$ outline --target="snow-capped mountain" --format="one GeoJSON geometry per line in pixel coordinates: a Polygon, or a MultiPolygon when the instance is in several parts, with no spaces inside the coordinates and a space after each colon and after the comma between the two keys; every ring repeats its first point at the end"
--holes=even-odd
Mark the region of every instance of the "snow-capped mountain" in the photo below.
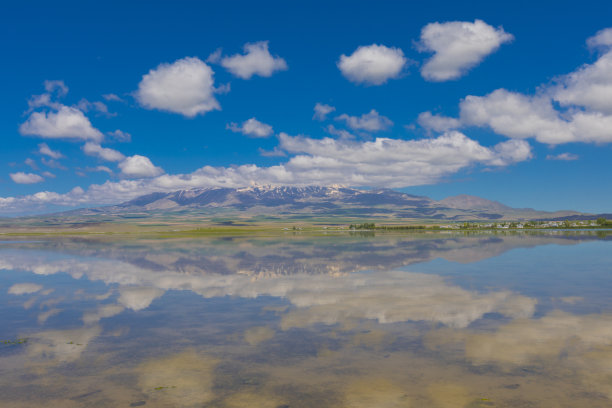
{"type": "Polygon", "coordinates": [[[515,209],[496,202],[477,197],[464,195],[436,201],[427,197],[408,194],[388,189],[362,190],[336,185],[331,186],[258,186],[239,188],[223,188],[219,187],[184,190],[167,193],[163,192],[148,194],[118,205],[86,210],[77,210],[82,214],[170,213],[195,211],[199,213],[228,212],[237,212],[250,215],[261,215],[286,217],[315,216],[379,217],[404,219],[409,218],[451,220],[478,220],[551,218],[571,216],[578,213],[569,211],[551,213],[525,209],[515,209]]]}
{"type": "Polygon", "coordinates": [[[122,208],[141,207],[148,209],[170,209],[182,207],[228,207],[245,210],[255,207],[278,207],[285,206],[295,209],[310,207],[315,208],[334,208],[345,205],[370,206],[390,205],[406,207],[420,207],[433,205],[434,201],[426,197],[415,196],[385,189],[364,191],[340,186],[306,186],[302,187],[284,186],[258,186],[241,188],[211,188],[184,190],[168,193],[155,193],[142,196],[117,206],[122,208]]]}

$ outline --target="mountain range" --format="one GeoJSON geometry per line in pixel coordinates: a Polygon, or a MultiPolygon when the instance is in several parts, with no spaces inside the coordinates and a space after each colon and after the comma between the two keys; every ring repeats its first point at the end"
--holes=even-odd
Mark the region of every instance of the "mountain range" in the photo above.
{"type": "Polygon", "coordinates": [[[351,217],[373,219],[414,219],[447,221],[491,220],[566,219],[592,218],[592,215],[571,211],[544,212],[528,208],[513,208],[498,202],[467,195],[460,195],[437,201],[427,197],[408,194],[389,189],[362,190],[339,186],[257,186],[241,188],[223,188],[219,187],[182,190],[169,193],[161,192],[144,195],[130,201],[118,205],[70,211],[64,214],[81,215],[96,215],[135,217],[141,217],[158,214],[238,214],[242,216],[265,216],[273,218],[351,217]]]}

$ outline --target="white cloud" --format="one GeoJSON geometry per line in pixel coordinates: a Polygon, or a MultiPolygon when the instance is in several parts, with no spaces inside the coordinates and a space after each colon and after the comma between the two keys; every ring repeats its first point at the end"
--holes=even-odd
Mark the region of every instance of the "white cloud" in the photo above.
{"type": "Polygon", "coordinates": [[[428,111],[420,114],[419,115],[417,120],[419,125],[426,129],[431,130],[438,132],[444,132],[452,129],[456,129],[460,127],[461,123],[458,119],[450,117],[439,115],[435,115],[428,111]]]}
{"type": "Polygon", "coordinates": [[[121,170],[122,175],[127,177],[142,178],[156,177],[163,173],[163,171],[160,167],[154,166],[150,159],[147,157],[139,155],[134,155],[126,158],[118,165],[121,170]]]}
{"type": "Polygon", "coordinates": [[[369,46],[360,46],[349,56],[341,55],[337,65],[344,76],[349,80],[355,83],[361,83],[369,85],[381,85],[391,79],[399,77],[407,62],[402,49],[381,45],[373,44],[369,46]]]}
{"type": "Polygon", "coordinates": [[[457,21],[442,23],[431,23],[422,28],[419,46],[420,51],[434,52],[434,55],[421,67],[421,73],[424,78],[431,81],[445,81],[460,78],[471,68],[477,65],[488,55],[495,51],[503,44],[513,40],[513,36],[507,33],[500,27],[496,28],[487,24],[481,20],[476,20],[472,23],[468,22],[457,21]]]}
{"type": "Polygon", "coordinates": [[[273,129],[270,125],[263,123],[259,121],[253,117],[247,120],[240,125],[233,123],[228,124],[226,128],[234,132],[241,133],[248,136],[253,137],[260,138],[264,138],[268,137],[273,134],[273,129]]]}
{"type": "Polygon", "coordinates": [[[114,174],[113,173],[113,171],[109,168],[105,166],[99,165],[101,166],[97,166],[94,168],[90,170],[93,171],[105,172],[110,175],[114,174]]]}
{"type": "Polygon", "coordinates": [[[44,181],[44,178],[37,174],[31,173],[18,172],[16,173],[10,173],[10,177],[15,183],[22,184],[31,184],[38,183],[44,181]]]}
{"type": "Polygon", "coordinates": [[[599,112],[587,112],[577,111],[571,118],[569,126],[574,136],[574,141],[598,143],[608,143],[612,142],[612,116],[606,115],[599,112]]]}
{"type": "Polygon", "coordinates": [[[48,107],[58,111],[63,105],[55,100],[53,99],[64,97],[68,92],[68,88],[63,81],[55,80],[46,80],[44,83],[44,87],[47,92],[39,95],[33,95],[28,101],[29,110],[27,112],[28,114],[37,108],[44,107],[48,107]]]}
{"type": "Polygon", "coordinates": [[[60,153],[62,152],[52,150],[46,143],[41,143],[38,145],[39,149],[39,153],[47,156],[52,158],[53,159],[59,159],[63,157],[65,157],[60,153]]]}
{"type": "Polygon", "coordinates": [[[136,98],[141,105],[148,109],[155,109],[177,113],[191,117],[214,110],[219,110],[220,106],[214,95],[214,73],[210,67],[198,58],[192,57],[187,57],[170,64],[164,63],[149,71],[142,79],[136,92],[136,98]]]}
{"type": "Polygon", "coordinates": [[[313,119],[321,121],[325,120],[327,117],[327,115],[336,110],[336,108],[332,106],[326,104],[316,103],[314,108],[314,112],[313,119]]]}
{"type": "Polygon", "coordinates": [[[559,79],[560,85],[553,89],[553,98],[563,106],[569,106],[576,105],[607,114],[612,114],[612,51],[601,56],[594,64],[587,64],[575,71],[559,79]]]}
{"type": "Polygon", "coordinates": [[[123,102],[124,102],[122,98],[115,94],[111,93],[107,94],[102,95],[103,98],[108,101],[123,102]]]}
{"type": "Polygon", "coordinates": [[[48,171],[44,171],[42,174],[44,177],[49,178],[56,178],[55,174],[52,173],[48,171]]]}
{"type": "Polygon", "coordinates": [[[569,161],[578,160],[579,156],[575,154],[569,153],[565,152],[567,153],[562,153],[555,155],[547,155],[546,158],[548,160],[554,160],[569,161]]]}
{"type": "Polygon", "coordinates": [[[249,79],[254,75],[258,75],[264,77],[270,77],[274,72],[287,70],[288,66],[284,59],[277,56],[272,56],[268,49],[268,40],[254,43],[248,43],[243,46],[245,54],[237,54],[229,57],[225,57],[220,60],[221,65],[234,75],[243,79],[249,79]]]}
{"type": "Polygon", "coordinates": [[[527,142],[520,140],[509,140],[504,142],[499,143],[493,147],[493,157],[490,159],[489,164],[495,166],[506,166],[513,163],[516,163],[527,160],[532,158],[531,146],[527,142]]]}
{"type": "Polygon", "coordinates": [[[258,149],[259,152],[261,156],[266,157],[285,157],[288,155],[283,150],[278,148],[278,146],[275,146],[272,150],[268,151],[261,148],[258,149]]]}
{"type": "Polygon", "coordinates": [[[251,164],[227,167],[205,166],[189,174],[160,174],[164,171],[154,166],[145,156],[130,156],[119,164],[124,176],[142,178],[135,180],[123,180],[90,186],[85,192],[78,187],[65,195],[47,191],[17,198],[7,197],[0,199],[0,212],[24,211],[24,208],[38,208],[51,204],[69,206],[88,204],[112,204],[128,200],[147,193],[206,187],[240,187],[252,185],[324,185],[341,184],[353,186],[371,186],[395,188],[435,183],[462,170],[476,165],[493,166],[505,166],[531,158],[531,149],[528,143],[522,140],[507,141],[491,147],[487,147],[457,131],[446,133],[438,137],[413,140],[378,138],[372,141],[362,141],[329,138],[317,139],[301,136],[290,136],[284,133],[279,134],[279,149],[293,155],[286,162],[268,167],[261,167],[251,164]]]}
{"type": "MultiPolygon", "coordinates": [[[[612,49],[603,54],[593,64],[586,64],[570,74],[558,77],[554,83],[541,86],[535,95],[527,95],[502,89],[498,89],[485,96],[468,95],[460,103],[460,114],[458,119],[434,115],[426,111],[419,116],[419,124],[432,130],[443,131],[448,128],[471,126],[488,127],[498,134],[517,139],[532,138],[540,142],[552,145],[571,142],[604,143],[612,143],[612,49]]],[[[612,36],[612,29],[605,29],[587,41],[593,47],[607,44],[608,36],[612,36]]]]}
{"type": "Polygon", "coordinates": [[[361,130],[375,132],[389,129],[394,123],[388,118],[379,114],[376,110],[372,109],[369,113],[358,116],[350,116],[346,114],[342,114],[335,119],[345,121],[350,128],[356,130],[361,130]]]}
{"type": "Polygon", "coordinates": [[[555,144],[572,141],[574,136],[565,122],[561,119],[548,98],[536,96],[532,97],[499,89],[483,97],[469,95],[460,104],[460,116],[462,124],[476,126],[489,126],[497,133],[513,138],[525,138],[532,137],[543,143],[555,144]]]}
{"type": "Polygon", "coordinates": [[[534,138],[541,143],[554,144],[573,142],[584,142],[601,143],[612,142],[612,116],[608,116],[598,112],[588,112],[580,111],[570,112],[564,115],[553,107],[551,100],[544,95],[540,96],[529,96],[500,89],[484,97],[468,96],[460,103],[460,118],[463,125],[487,126],[497,133],[512,138],[534,138]]]}
{"type": "Polygon", "coordinates": [[[107,105],[100,101],[91,102],[83,98],[78,103],[76,106],[79,109],[84,112],[95,111],[107,116],[116,116],[116,114],[110,113],[108,109],[107,105]]]}
{"type": "Polygon", "coordinates": [[[218,48],[206,58],[205,62],[213,64],[217,64],[221,61],[222,57],[222,48],[218,48]]]}
{"type": "Polygon", "coordinates": [[[63,170],[67,170],[67,168],[60,163],[53,159],[46,159],[45,157],[41,157],[41,162],[45,165],[49,167],[63,170]]]}
{"type": "Polygon", "coordinates": [[[27,112],[28,114],[37,108],[44,107],[48,107],[53,109],[58,110],[64,105],[56,101],[52,100],[52,96],[48,92],[40,95],[33,95],[28,101],[28,106],[29,108],[27,112]]]}
{"type": "Polygon", "coordinates": [[[118,129],[117,130],[109,132],[107,132],[107,135],[113,140],[115,140],[119,142],[130,142],[131,140],[131,134],[127,132],[122,131],[118,129]]]}
{"type": "Polygon", "coordinates": [[[587,39],[587,46],[592,49],[609,49],[612,45],[612,28],[607,28],[599,31],[593,36],[587,39]]]}
{"type": "Polygon", "coordinates": [[[98,130],[94,128],[88,118],[79,110],[75,108],[61,105],[56,112],[35,112],[31,113],[27,120],[19,128],[21,135],[30,135],[53,139],[70,139],[100,141],[103,139],[103,134],[98,130]]]}
{"type": "Polygon", "coordinates": [[[355,135],[344,129],[340,129],[336,128],[333,124],[329,124],[325,129],[325,131],[332,135],[337,136],[344,139],[355,139],[355,135]]]}
{"type": "Polygon", "coordinates": [[[117,162],[126,159],[124,155],[118,151],[113,149],[103,147],[96,143],[91,142],[87,142],[82,148],[85,154],[97,157],[107,161],[112,161],[117,162]]]}
{"type": "Polygon", "coordinates": [[[10,287],[8,291],[9,294],[17,295],[30,294],[35,293],[43,289],[42,285],[31,283],[18,283],[20,284],[15,284],[10,287]]]}
{"type": "Polygon", "coordinates": [[[66,95],[67,94],[69,89],[68,88],[62,80],[45,80],[44,82],[44,86],[45,90],[49,93],[52,93],[57,92],[58,96],[62,97],[66,95]]]}
{"type": "Polygon", "coordinates": [[[30,158],[28,158],[23,162],[34,170],[38,170],[38,166],[34,160],[30,158]]]}

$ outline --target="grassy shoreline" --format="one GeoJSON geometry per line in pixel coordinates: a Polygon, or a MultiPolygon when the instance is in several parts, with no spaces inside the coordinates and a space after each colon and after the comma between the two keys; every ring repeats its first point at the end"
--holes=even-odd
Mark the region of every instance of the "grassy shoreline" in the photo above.
{"type": "Polygon", "coordinates": [[[28,226],[13,228],[0,228],[0,238],[5,237],[40,237],[44,236],[55,237],[85,236],[90,237],[110,237],[114,236],[172,238],[207,236],[275,236],[291,234],[320,234],[325,235],[344,234],[395,234],[418,233],[476,233],[481,232],[492,233],[558,231],[610,231],[611,227],[607,225],[587,226],[559,226],[519,228],[515,227],[486,227],[477,225],[445,228],[439,224],[390,224],[372,225],[367,228],[356,228],[361,225],[344,224],[325,225],[317,223],[267,223],[235,226],[230,224],[226,226],[193,224],[159,224],[102,223],[95,225],[41,227],[37,226],[28,226]]]}

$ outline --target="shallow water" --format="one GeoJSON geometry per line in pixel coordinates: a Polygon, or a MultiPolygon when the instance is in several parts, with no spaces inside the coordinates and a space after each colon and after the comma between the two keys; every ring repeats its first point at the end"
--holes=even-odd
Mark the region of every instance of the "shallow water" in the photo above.
{"type": "Polygon", "coordinates": [[[36,241],[0,241],[0,407],[271,407],[611,407],[612,399],[612,234],[583,231],[551,232],[462,234],[454,233],[372,234],[313,236],[289,233],[274,238],[242,237],[187,239],[43,239],[36,241]]]}

